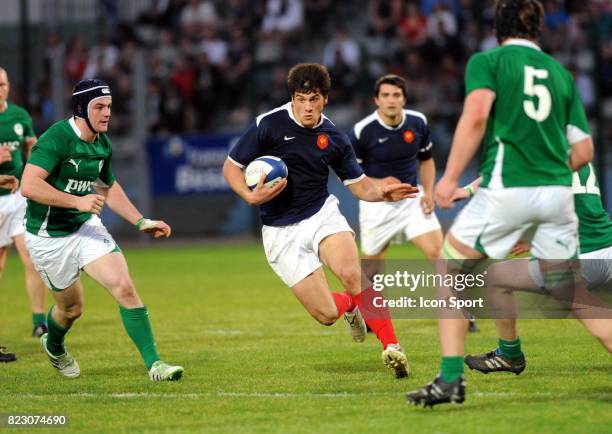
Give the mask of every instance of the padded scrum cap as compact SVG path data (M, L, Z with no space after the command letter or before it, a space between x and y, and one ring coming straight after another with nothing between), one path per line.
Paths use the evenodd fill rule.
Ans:
M98 133L91 124L88 116L90 105L93 101L103 97L112 97L109 85L103 81L95 79L86 79L78 82L73 89L72 98L72 107L74 116L84 119L91 131L97 134Z

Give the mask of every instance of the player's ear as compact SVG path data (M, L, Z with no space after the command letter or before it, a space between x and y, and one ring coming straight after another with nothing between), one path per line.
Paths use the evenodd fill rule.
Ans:
M324 98L324 105L327 105L328 101L328 95L325 95Z

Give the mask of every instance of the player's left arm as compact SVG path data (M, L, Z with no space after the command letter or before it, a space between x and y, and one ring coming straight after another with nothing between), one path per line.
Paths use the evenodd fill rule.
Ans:
M469 93L465 100L464 107L455 132L445 172L435 188L434 197L437 205L443 208L451 208L453 204L453 197L461 175L474 156L479 147L485 132L489 115L495 99L495 93L489 88L480 88Z
M97 191L106 198L106 205L121 217L138 228L142 232L152 233L155 238L159 238L163 236L169 237L171 233L171 227L163 221L159 220L152 220L144 218L142 214L130 200L121 186L116 180L110 187L95 186Z
M419 160L419 178L425 192L421 198L421 207L424 213L429 214L433 212L435 205L433 198L433 192L435 180L436 169L433 157L425 160Z
M37 140L38 140L36 136L32 136L34 137L26 137L25 140L26 149L25 150L27 160L30 157L32 148L36 144Z
M414 187L409 184L395 183L385 184L379 180L375 181L365 175L357 160L354 149L346 136L346 140L342 147L342 152L341 156L332 162L331 166L343 183L351 192L355 196L361 200L371 202L392 201L396 201L407 198L415 197L418 192L418 187Z
M395 183L382 186L378 183L374 182L371 178L365 176L356 182L351 183L347 185L352 194L360 200L371 202L377 202L388 201L393 202L409 198L414 198L419 191L418 187L413 186L405 183Z

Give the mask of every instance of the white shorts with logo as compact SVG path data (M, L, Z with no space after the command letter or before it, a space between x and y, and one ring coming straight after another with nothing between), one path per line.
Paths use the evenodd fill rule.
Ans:
M420 199L423 195L422 188L419 185L420 193L416 198L407 199L396 202L373 202L359 201L359 213L361 248L362 252L366 255L371 256L379 253L392 241L400 243L406 240L410 240L424 234L441 228L435 213L425 214L420 206Z
M70 235L61 237L43 237L26 232L25 241L34 266L47 286L54 291L60 291L68 287L79 279L81 271L86 265L99 258L114 251L119 251L117 244L102 223L99 217L93 215L76 232Z
M320 210L312 216L294 224L276 227L264 225L262 229L263 244L268 262L274 271L287 286L292 287L323 265L318 256L319 243L328 236L341 232L349 232L354 233L344 217L340 212L338 206L338 200L334 195L330 195Z
M11 245L15 236L25 233L24 223L24 219L27 203L26 199L25 199L18 190L16 193L4 195L0 196L0 248Z
M573 194L570 187L556 186L544 186L542 187L515 187L496 190L481 188L455 219L450 231L458 241L494 259L504 259L519 239L530 242L532 255L540 259L568 259L576 255L578 248L578 221L575 214Z

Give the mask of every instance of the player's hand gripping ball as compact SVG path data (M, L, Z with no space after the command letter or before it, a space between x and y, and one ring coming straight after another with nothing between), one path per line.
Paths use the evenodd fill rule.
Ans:
M252 161L247 167L245 171L245 181L250 189L254 189L257 185L262 175L265 173L266 177L263 184L267 187L272 187L288 176L288 169L285 163L280 158L273 156L262 156Z

